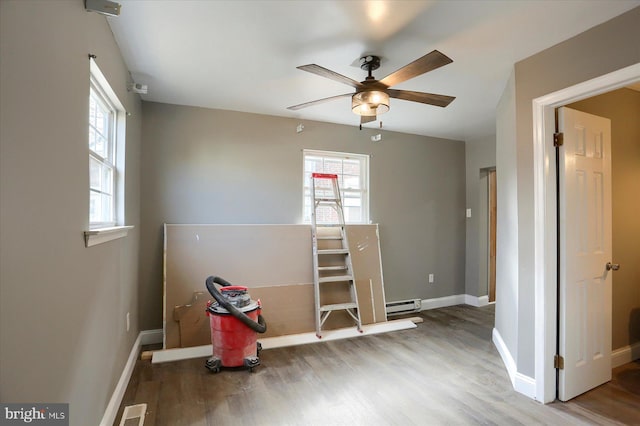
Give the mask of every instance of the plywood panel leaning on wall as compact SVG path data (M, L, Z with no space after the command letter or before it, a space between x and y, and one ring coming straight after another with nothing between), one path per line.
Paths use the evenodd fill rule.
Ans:
M208 292L194 292L192 301L186 305L176 306L173 311L173 318L179 325L179 347L188 347L200 345L202 341L207 341L210 337L210 330L208 317L204 314L210 297Z
M294 334L314 331L314 313L311 229L309 225L177 225L165 224L164 263L164 349L180 347L181 324L174 319L174 308L191 303L194 292L204 291L206 278L211 275L217 275L236 285L248 286L252 299L260 299L263 307L263 314L268 326L264 337ZM360 306L362 311L364 324L386 321L383 280L377 231L377 225L348 225L347 229L352 253ZM351 326L347 319L336 316L326 329ZM194 334L182 329L182 335ZM207 340L196 344L203 345L211 343Z

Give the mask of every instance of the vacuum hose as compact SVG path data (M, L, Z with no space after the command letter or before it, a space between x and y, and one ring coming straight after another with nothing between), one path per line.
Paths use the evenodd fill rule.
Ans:
M243 312L228 302L222 295L215 286L214 282L224 287L233 285L232 284L220 277L215 276L211 276L206 279L206 287L209 292L222 307L226 309L229 313L250 328L258 333L265 333L267 328L264 320L261 314L258 315L258 322L254 321Z

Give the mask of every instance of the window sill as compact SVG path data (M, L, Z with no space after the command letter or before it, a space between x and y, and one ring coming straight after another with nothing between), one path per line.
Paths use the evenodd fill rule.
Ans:
M114 226L116 227L103 228L86 231L84 232L85 242L85 247L90 247L116 239L122 238L127 236L129 230L135 227L131 226Z

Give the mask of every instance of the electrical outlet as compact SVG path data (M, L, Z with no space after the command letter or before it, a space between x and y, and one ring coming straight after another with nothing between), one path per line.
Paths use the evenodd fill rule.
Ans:
M428 275L428 282L430 283L434 283L434 273L433 275L432 273Z
M130 314L131 313L127 312L126 317L126 329L128 333L130 330Z

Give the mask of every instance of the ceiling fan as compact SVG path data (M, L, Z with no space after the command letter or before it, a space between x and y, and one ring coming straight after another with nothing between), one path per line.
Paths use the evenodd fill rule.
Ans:
M354 87L356 92L338 95L296 105L286 108L292 110L297 110L341 98L351 96L352 100L352 111L356 114L361 116L360 126L365 123L375 121L378 115L389 111L389 98L394 98L442 107L449 105L456 97L404 90L391 89L390 87L453 62L451 59L437 50L433 51L388 75L381 80L376 80L371 73L380 67L380 57L371 55L365 56L360 59L360 65L361 69L368 71L368 75L364 81L358 82L350 78L315 64L304 65L296 68Z

